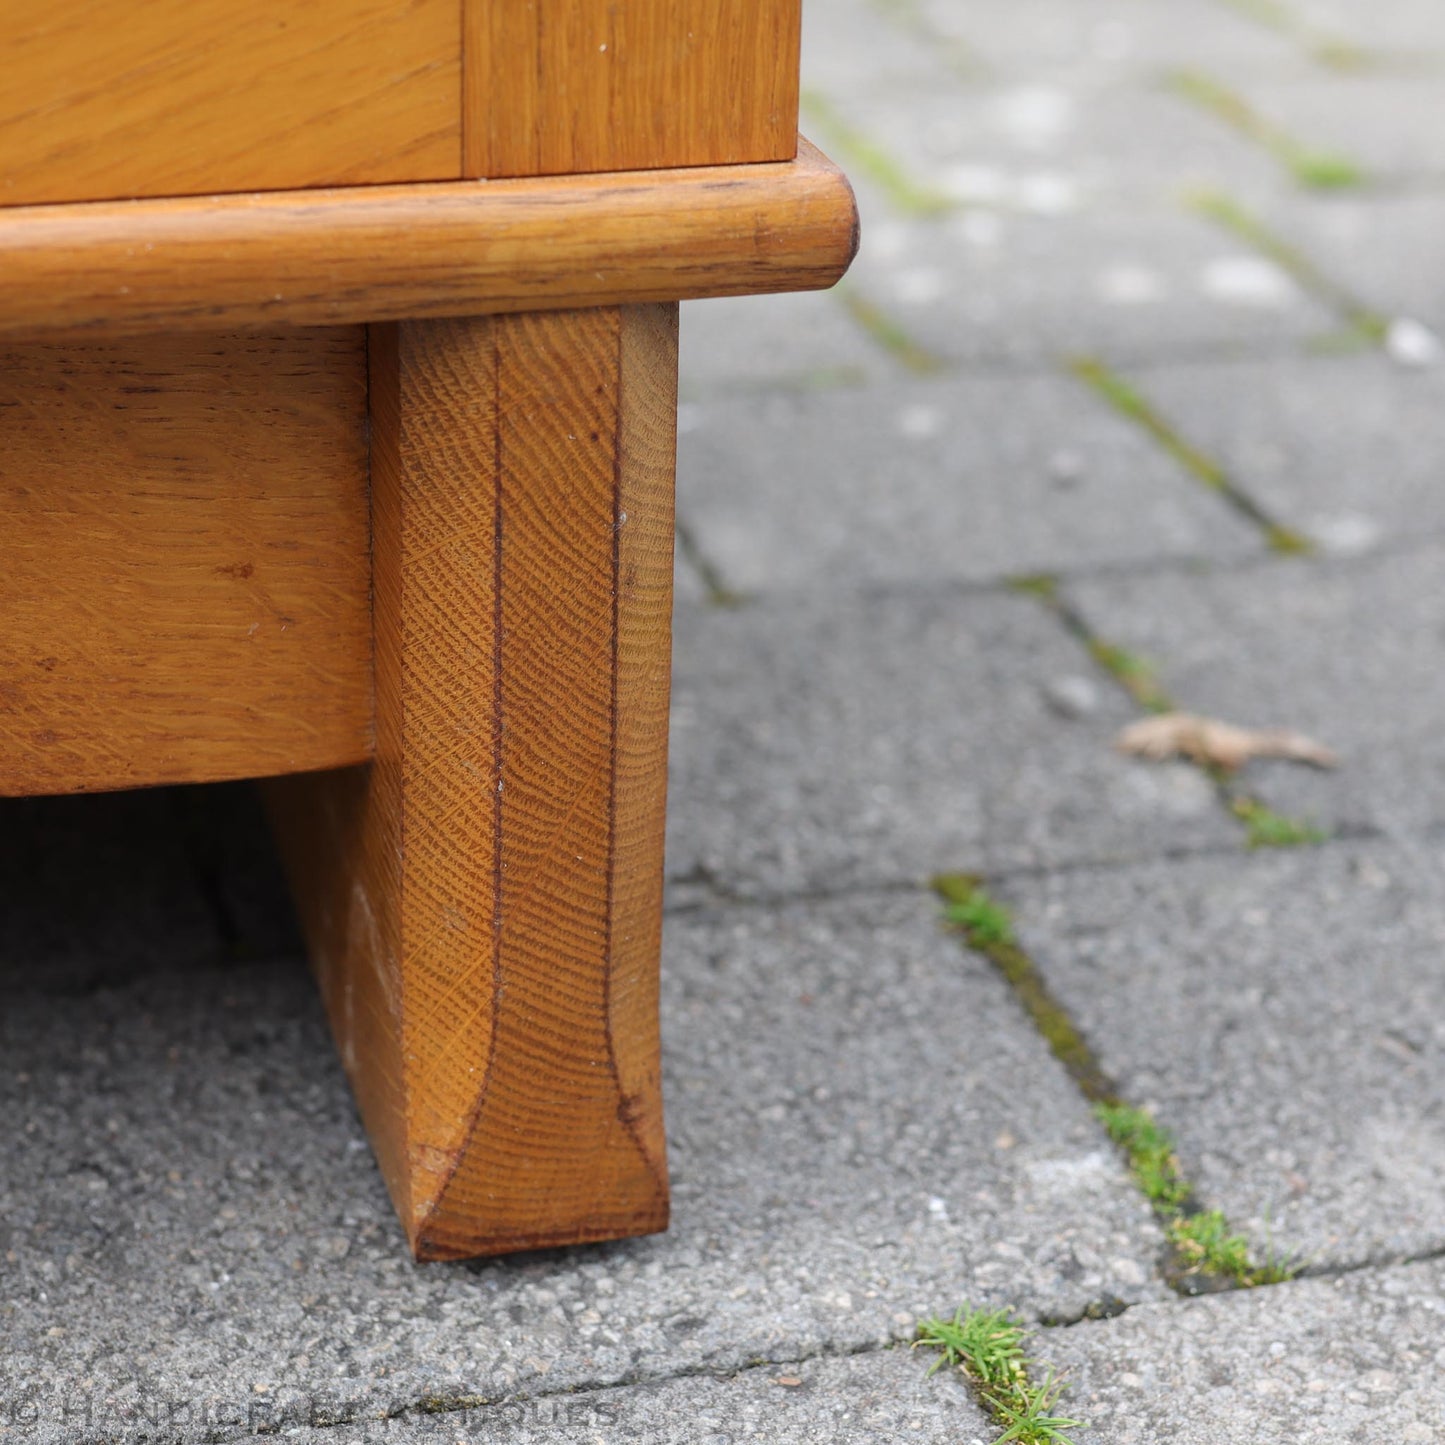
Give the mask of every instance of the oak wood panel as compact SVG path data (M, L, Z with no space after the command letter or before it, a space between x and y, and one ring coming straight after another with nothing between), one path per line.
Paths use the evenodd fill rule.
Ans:
M359 328L234 335L121 338L74 345L34 344L0 349L0 793L14 795L240 777L353 762L371 755L371 711L364 332Z
M791 160L797 136L800 0L633 0L621 5L609 0L465 0L465 172L472 176L524 176Z
M0 43L5 53L5 83L0 89L0 205L457 178L461 173L461 33L456 0L264 0L246 5L205 0L0 0Z
M582 177L68 206L0 209L0 336L392 320L821 288L833 284L848 266L857 245L856 208L846 178L813 148L801 142L799 159L788 163Z
M455 1257L646 1233L666 1226L667 1192L657 1055L657 982L670 639L676 306L651 306L399 324L372 328L377 755L371 768L281 781L269 787L331 1017L398 1210L419 1257Z

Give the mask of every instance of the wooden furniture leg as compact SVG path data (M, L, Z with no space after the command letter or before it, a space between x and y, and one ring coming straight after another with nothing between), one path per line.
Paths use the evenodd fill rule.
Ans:
M334 1030L396 1205L418 1257L448 1258L634 1235L666 1227L668 1204L658 1064L657 1001L670 640L677 307L668 303L373 325L369 330L376 733L374 761L362 767L276 780L266 785Z

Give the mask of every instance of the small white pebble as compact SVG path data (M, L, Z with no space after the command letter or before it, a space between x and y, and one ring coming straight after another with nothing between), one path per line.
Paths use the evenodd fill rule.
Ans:
M895 276L893 284L894 294L901 303L908 305L930 305L943 295L945 288L944 277L939 271L925 268L916 268L900 272Z
M1022 209L1038 215L1060 215L1075 210L1078 204L1077 186L1070 178L1052 173L1038 173L1023 177L1018 184L1018 202Z
M1390 322L1385 339L1385 351L1398 365L1414 368L1427 368L1438 364L1445 352L1440 339L1428 328L1421 323L1409 318L1398 318Z
M1141 305L1158 301L1165 292L1164 282L1156 272L1144 266L1126 263L1121 263L1108 268L1097 278L1096 288L1101 298L1110 303L1121 305Z
M1205 265L1201 275L1201 286L1204 292L1214 300L1233 305L1266 308L1282 308L1298 297L1298 290L1291 276L1279 266L1262 257L1247 255L1231 255L1216 258Z
M928 439L937 435L942 430L944 419L942 412L938 408L926 405L910 405L899 412L897 424L899 432L905 437L916 440Z
M1060 448L1051 453L1047 462L1047 471L1050 478L1056 485L1063 486L1071 485L1081 478L1085 469L1083 457L1076 451L1066 448Z
M955 219L950 228L957 237L969 245L982 249L996 248L1003 238L1003 222L998 215L983 211L969 211Z
M942 177L942 186L949 196L964 204L996 204L1003 200L1006 188L1004 174L992 167L975 164L958 164L946 170Z

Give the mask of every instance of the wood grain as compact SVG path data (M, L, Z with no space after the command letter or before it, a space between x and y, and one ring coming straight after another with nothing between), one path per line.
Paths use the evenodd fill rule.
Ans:
M511 0L465 0L465 172L467 176L525 176L789 160L797 148L800 0L711 0L707 5L663 0Z
M371 755L371 714L364 332L359 328L207 336L167 336L0 348L0 794L49 793L240 777L353 762Z
M819 288L835 283L857 249L856 208L846 178L814 149L802 141L796 162L539 180L486 182L0 210L0 336L60 335L428 318Z
M461 35L456 0L270 0L243 5L208 0L0 0L0 41L7 61L0 96L0 205L457 178L461 172Z
M657 1056L657 980L670 637L676 307L652 306L376 326L372 346L377 752L371 768L273 784L273 805L337 1035L400 1214L419 1257L454 1257L640 1234L666 1226L667 1194Z

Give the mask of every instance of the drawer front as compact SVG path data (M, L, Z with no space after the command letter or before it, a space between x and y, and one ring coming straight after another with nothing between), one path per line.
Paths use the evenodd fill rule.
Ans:
M461 23L456 0L264 0L250 4L216 0L0 0L0 50L6 79L0 89L0 205L457 178L461 170Z

